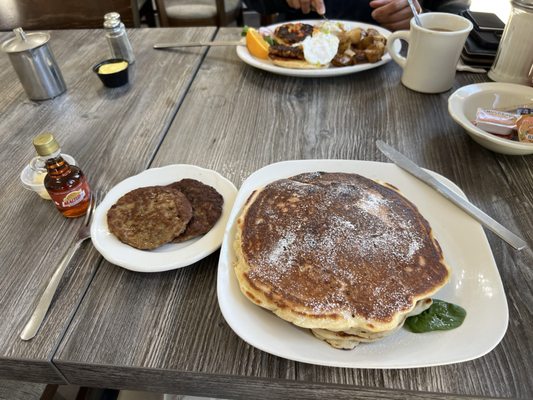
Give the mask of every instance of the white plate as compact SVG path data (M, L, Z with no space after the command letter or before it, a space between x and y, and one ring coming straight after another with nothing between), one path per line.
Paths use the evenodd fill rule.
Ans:
M95 211L91 228L91 238L95 247L107 261L133 271L144 272L157 272L175 269L187 266L200 260L218 249L222 241L224 231L237 191L233 183L214 171L191 165L182 164L149 169L124 180L111 189ZM179 244L167 244L150 251L139 250L121 242L109 231L107 223L107 211L121 196L134 189L141 187L169 184L185 178L195 179L215 188L224 198L222 215L215 225L207 234Z
M433 366L467 361L484 355L494 348L504 336L508 322L507 303L500 276L483 229L479 224L430 188L392 164L364 161L329 160L285 161L267 166L253 173L243 184L238 194L227 225L221 251L218 273L217 291L220 308L225 319L238 336L256 348L275 355L295 361L328 366L358 368L409 368ZM254 304L241 294L232 266L235 258L232 246L235 230L235 221L248 197L255 189L275 180L310 171L349 172L388 182L399 188L408 199L415 203L434 229L452 273L450 281L435 297L458 304L467 310L467 316L462 326L454 330L416 334L403 329L384 339L374 343L360 345L351 351L338 350L317 339L307 330L298 328ZM438 174L432 174L459 194L464 195L457 186Z
M236 46L237 56L243 61L251 66L270 72L282 75L298 77L330 77L350 74L378 67L392 60L388 52L383 56L381 61L374 63L368 63L344 67L332 67L320 69L293 69L280 67L275 65L269 60L259 59L251 55L245 46ZM383 35L388 38L391 32L379 26L357 22L332 20L332 22L341 22L347 30L358 27L365 29L374 28ZM293 21L314 25L325 22L323 20L304 20L302 21ZM273 30L278 26L284 23L280 23L266 27ZM396 46L398 51L402 45L397 40Z
M476 120L476 112L478 107L485 108L504 108L533 103L533 88L522 85L506 83L486 83L474 84L463 87L454 92L450 97L448 101L448 110L453 119L464 128L472 139L481 145L495 152L504 154L515 155L522 155L533 154L533 144L529 143L522 143L499 137L489 133L477 127L471 122Z

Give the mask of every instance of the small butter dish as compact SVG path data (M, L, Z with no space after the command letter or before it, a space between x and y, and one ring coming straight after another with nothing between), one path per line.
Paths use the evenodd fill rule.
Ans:
M122 86L128 83L128 74L129 64L126 60L120 59L108 59L97 64L93 67L93 71L96 73L104 85L104 86L112 88Z
M31 164L27 164L20 174L20 179L24 188L35 192L44 199L51 200L51 199L44 185L44 179L46 175L46 170L41 169L37 170L32 168ZM77 165L73 157L67 154L61 154L63 158L68 164L73 165Z

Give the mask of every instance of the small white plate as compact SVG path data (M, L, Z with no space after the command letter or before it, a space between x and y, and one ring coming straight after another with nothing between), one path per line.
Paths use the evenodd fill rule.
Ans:
M494 109L495 108L506 108L520 105L533 103L533 88L522 85L506 83L487 83L473 84L460 88L451 95L448 101L448 110L453 119L464 128L472 139L484 147L495 152L510 155L522 155L533 154L533 143L522 143L499 137L483 130L474 125L472 121L475 121L478 107Z
M237 46L236 49L238 57L247 64L256 68L277 74L296 77L331 77L351 74L378 67L390 61L391 59L390 55L386 52L379 62L360 64L352 66L342 67L332 67L320 69L294 69L286 68L274 65L270 60L259 59L251 55L245 46ZM346 30L348 30L359 27L366 30L370 28L375 29L383 35L388 38L391 32L379 26L357 22L330 20L335 23L339 22L343 24ZM325 22L322 20L304 20L302 21L290 21L293 22L300 22L315 25ZM265 27L273 31L276 27L285 24L280 23ZM399 50L401 45L398 40L395 45Z
M478 358L492 350L502 339L507 329L508 315L507 303L500 276L483 229L479 224L435 191L393 164L364 161L332 160L306 160L283 162L267 166L253 173L243 184L236 198L226 229L219 262L217 288L218 300L224 318L237 335L256 348L275 355L295 361L328 366L358 368L415 368L456 363ZM442 248L446 259L452 270L450 282L433 297L460 305L466 309L467 316L462 326L454 330L416 334L403 329L384 339L374 343L362 344L350 351L337 350L312 335L310 331L296 327L254 304L241 293L233 269L234 256L233 243L235 232L235 222L246 200L254 190L275 180L310 171L343 172L357 173L367 177L388 182L399 188L404 195L415 204L431 225ZM432 173L438 179L460 195L465 196L458 187L442 176Z
M124 180L111 189L95 211L91 227L91 238L95 247L107 261L127 269L140 272L158 272L185 267L198 261L212 253L220 247L229 214L234 202L237 191L233 183L214 171L191 165L185 165L181 164L149 169ZM204 235L182 243L164 245L154 250L148 251L140 250L125 244L120 241L109 231L107 223L107 213L109 209L120 197L134 189L141 187L169 184L185 178L195 179L215 188L225 198L221 217L210 231Z

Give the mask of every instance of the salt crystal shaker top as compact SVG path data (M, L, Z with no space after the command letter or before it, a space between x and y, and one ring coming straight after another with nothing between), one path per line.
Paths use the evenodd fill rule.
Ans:
M114 12L104 14L104 27L106 32L106 36L111 53L112 58L127 60L129 64L133 64L135 61L134 53L125 28L124 24L121 22L119 13Z

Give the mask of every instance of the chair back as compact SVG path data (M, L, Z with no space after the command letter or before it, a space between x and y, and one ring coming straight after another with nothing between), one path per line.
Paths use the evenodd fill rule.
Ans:
M159 16L160 25L163 27L176 26L184 27L189 26L226 26L236 20L238 25L242 25L242 7L241 3L235 10L226 10L225 0L213 0L216 7L216 15L209 17L208 16L188 19L184 18L173 18L167 13L166 0L155 0ZM190 0L191 5L194 4L194 0Z
M124 24L129 27L138 26L138 9L137 0L90 0L86 1L80 0L15 0L13 1L0 1L0 30L10 30L21 26L24 30L47 29L102 28L104 14L114 11L119 13Z

